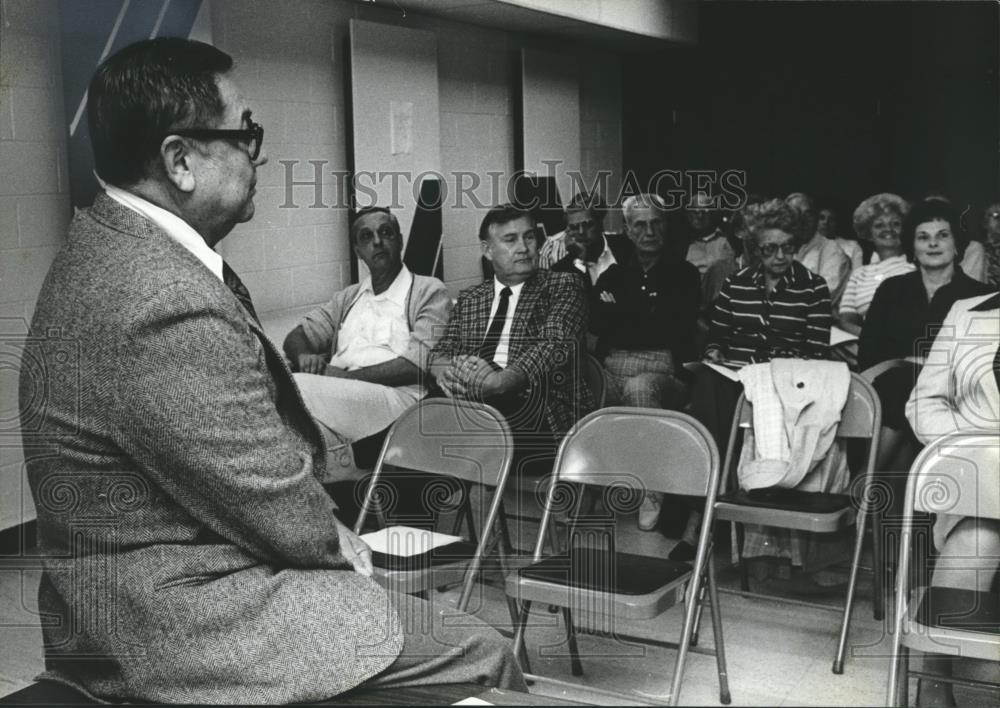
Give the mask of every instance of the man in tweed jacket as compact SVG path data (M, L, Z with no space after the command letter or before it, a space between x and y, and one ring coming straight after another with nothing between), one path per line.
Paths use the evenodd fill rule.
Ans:
M260 329L248 291L212 248L235 224L253 218L256 169L267 161L260 150L263 134L228 74L233 60L211 46L180 39L155 39L129 46L102 64L89 87L88 116L98 172L107 185L90 209L80 210L41 290L22 367L21 414L29 479L38 514L39 545L46 562L38 597L45 642L46 678L69 684L99 699L197 703L272 703L322 700L359 685L389 686L474 681L524 690L522 675L500 635L474 618L432 608L424 601L387 592L373 582L369 549L336 519L335 508L317 480L325 465L322 439L281 356Z
M519 454L530 448L541 452L538 471L544 471L545 457L549 463L559 440L592 405L592 398L581 374L587 318L587 305L582 281L574 275L538 269L538 232L530 212L509 204L491 209L483 220L479 236L484 256L491 262L496 277L461 293L443 335L431 353L431 372L444 395L485 401L497 407L510 422Z

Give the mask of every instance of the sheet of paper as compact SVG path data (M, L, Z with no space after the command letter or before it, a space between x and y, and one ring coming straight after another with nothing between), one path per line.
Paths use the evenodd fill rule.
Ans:
M736 382L740 380L738 374L739 369L735 369L722 365L710 362L699 361L689 362L683 364L684 368L690 371L696 371L702 367L708 367L726 378Z
M832 326L830 333L830 346L835 346L849 342L856 341L858 337L846 331L835 326Z
M450 535L404 526L390 526L374 532L363 534L359 537L370 546L373 552L403 557L418 555L438 547L463 540L461 536Z

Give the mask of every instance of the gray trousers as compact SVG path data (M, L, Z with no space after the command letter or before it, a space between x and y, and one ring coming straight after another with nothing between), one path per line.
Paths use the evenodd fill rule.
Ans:
M527 687L520 668L511 650L510 642L489 625L471 615L412 596L389 591L388 597L397 610L404 636L404 645L398 657L388 668L362 684L359 689L463 683L477 683L483 686L527 692Z

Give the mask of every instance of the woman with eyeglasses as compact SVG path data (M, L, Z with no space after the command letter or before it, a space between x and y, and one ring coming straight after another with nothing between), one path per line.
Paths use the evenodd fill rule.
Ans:
M825 280L795 260L799 245L812 236L807 220L782 200L773 200L749 205L741 212L745 227L744 256L748 265L730 276L724 282L710 314L708 341L704 354L705 361L736 370L747 364L767 362L775 358L827 359L832 315L830 294ZM727 448L730 428L742 385L706 368L697 372L692 397L691 414L706 426L722 452ZM692 558L701 516L692 512L681 541L669 554L672 561Z
M796 212L779 199L747 207L744 214L748 228L746 251L751 264L726 279L714 304L705 356L708 361L739 367L744 364L765 362L777 357L827 358L831 320L830 295L824 279L803 266L794 259L799 244L806 236L803 232L804 223Z
M956 300L988 294L990 287L969 277L959 265L968 240L960 227L958 213L949 201L939 198L927 198L913 207L906 218L901 235L901 251L917 267L913 272L888 278L876 289L861 332L858 357L859 369L864 370L890 360L905 360L876 376L873 383L882 403L882 429L876 470L907 470L912 461L917 443L904 415L904 408L931 342ZM897 499L903 498L901 485Z

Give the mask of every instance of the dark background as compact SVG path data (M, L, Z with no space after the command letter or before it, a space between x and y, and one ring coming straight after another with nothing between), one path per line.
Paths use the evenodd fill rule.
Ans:
M978 236L982 208L1000 198L1000 97L997 80L1000 28L1000 6L994 2L702 2L698 46L632 56L625 63L623 123L624 165L644 182L659 169L745 169L750 191L773 197L801 190L838 209L842 232L851 231L850 217L859 201L875 192L893 191L912 201L931 192L945 193L962 210L972 207L964 223Z

